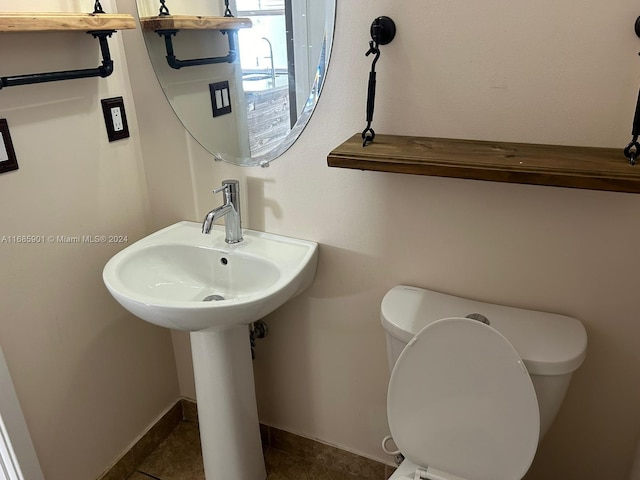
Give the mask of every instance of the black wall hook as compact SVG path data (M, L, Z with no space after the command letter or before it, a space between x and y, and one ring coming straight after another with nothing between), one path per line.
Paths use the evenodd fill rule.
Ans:
M370 30L372 40L378 45L385 45L389 43L394 39L396 32L396 27L394 21L390 18L386 16L380 16L373 21Z
M375 105L376 77L375 67L380 57L380 51L379 46L388 44L394 39L396 32L396 25L390 17L382 16L375 19L372 24L370 30L370 34L372 39L369 43L369 49L364 56L375 55L373 61L369 77L367 99L366 119L367 123L366 127L362 133L363 147L369 145L375 139L375 132L371 126L373 118L373 114Z
M624 148L623 152L624 156L628 159L631 166L635 165L637 160L640 156L640 144L639 140L640 132L640 93L639 93L636 105L632 129L632 141ZM638 37L640 37L640 17L637 17L635 24L635 32Z

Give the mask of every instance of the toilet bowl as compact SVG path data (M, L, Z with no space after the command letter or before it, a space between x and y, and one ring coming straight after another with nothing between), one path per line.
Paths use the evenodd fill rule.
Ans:
M450 480L520 480L530 467L539 442L551 425L565 396L572 374L583 363L586 353L587 338L585 328L576 318L485 303L403 285L392 288L384 297L381 307L381 320L386 332L389 365L392 371L387 398L387 411L391 435L383 440L383 449L390 454L402 453L404 459L390 480L413 479Z

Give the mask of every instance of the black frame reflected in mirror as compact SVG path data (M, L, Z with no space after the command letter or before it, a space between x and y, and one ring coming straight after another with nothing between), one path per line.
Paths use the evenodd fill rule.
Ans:
M8 124L6 119L0 119L0 136L3 143L0 147L0 154L3 154L0 158L0 173L3 173L16 170L19 168L9 129ZM2 160L5 158L4 152L6 152L6 159Z

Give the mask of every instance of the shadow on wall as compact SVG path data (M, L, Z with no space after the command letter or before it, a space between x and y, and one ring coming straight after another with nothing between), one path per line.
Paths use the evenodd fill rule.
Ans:
M319 261L317 274L314 283L308 291L306 296L317 299L326 298L344 297L360 293L374 291L380 288L380 272L381 262L380 258L360 252L329 245L321 244L319 251Z
M370 256L333 246L320 245L318 270L314 284L306 292L292 300L264 319L269 326L269 335L257 344L254 366L260 422L302 435L313 435L327 427L325 401L338 405L344 403L345 385L357 381L364 381L360 388L373 396L380 395L383 403L386 386L356 377L361 368L385 371L387 357L375 355L376 359L373 363L369 353L365 354L352 346L360 344L375 345L375 351L384 351L384 337L382 328L379 324L379 303L387 286L378 286L380 279L371 273L377 260ZM335 354L326 359L327 348L335 349Z
M266 215L269 210L275 219L281 219L283 215L282 207L277 201L271 198L265 198L265 183L275 184L275 180L248 176L246 178L247 198L250 200L243 206L249 214L247 216L250 220L250 228L254 230L265 231Z

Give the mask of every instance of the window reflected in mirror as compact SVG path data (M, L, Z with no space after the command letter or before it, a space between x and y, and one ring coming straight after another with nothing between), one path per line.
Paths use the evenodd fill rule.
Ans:
M307 102L314 102L315 92L326 70L325 59L326 40L324 36L324 22L311 22L312 17L307 10L311 8L309 4L301 1L295 7L292 0L236 0L237 16L251 18L253 27L239 32L240 56L243 85L247 103L247 114L251 156L262 156L269 152L287 136L302 113ZM320 35L314 36L314 30L321 29ZM319 44L314 46L314 37Z

